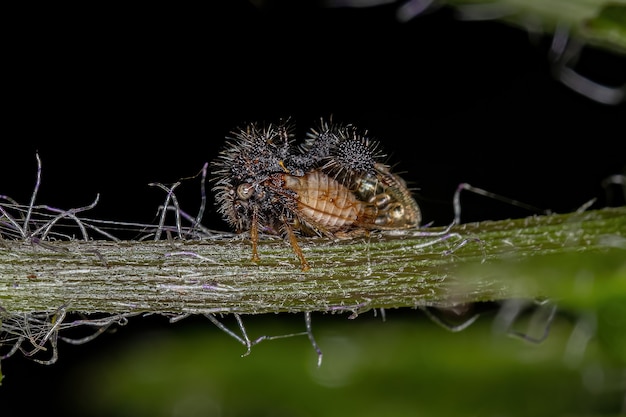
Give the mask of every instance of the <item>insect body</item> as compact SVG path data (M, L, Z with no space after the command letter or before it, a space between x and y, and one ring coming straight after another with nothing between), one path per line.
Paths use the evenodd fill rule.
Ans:
M249 232L252 243L252 260L259 261L258 246L259 232L287 237L304 270L310 268L298 243L298 236L350 237L376 229L386 230L418 227L420 220L420 211L402 179L391 172L387 166L377 161L381 156L375 152L378 144L357 132L352 126L332 126L322 120L319 129L311 131L303 145L294 146L289 124L272 125L262 128L253 123L237 132L213 163L213 178L218 210L229 224L238 232Z
M319 170L313 170L300 177L284 175L286 189L296 193L297 211L300 215L299 221L312 230L317 230L329 235L340 230L348 228L363 220L362 217L365 213L365 204L357 199L355 195L348 188Z

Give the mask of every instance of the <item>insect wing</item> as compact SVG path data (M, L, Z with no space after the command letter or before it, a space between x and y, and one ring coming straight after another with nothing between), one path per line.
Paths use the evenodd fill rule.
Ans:
M397 175L393 174L385 164L375 163L375 175L369 174L356 178L353 185L354 192L358 199L366 203L365 210L358 222L363 228L387 230L413 228L419 226L421 219L421 213L419 207L408 189L404 180Z

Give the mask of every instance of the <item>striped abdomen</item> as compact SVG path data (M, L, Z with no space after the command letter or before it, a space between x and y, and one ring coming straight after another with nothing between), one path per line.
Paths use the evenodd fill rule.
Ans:
M364 203L358 200L349 189L337 181L320 171L311 171L301 177L297 177L289 175L284 175L285 187L295 192L297 196L299 213L304 220L317 226L322 227L331 232L348 228L355 223L364 210Z

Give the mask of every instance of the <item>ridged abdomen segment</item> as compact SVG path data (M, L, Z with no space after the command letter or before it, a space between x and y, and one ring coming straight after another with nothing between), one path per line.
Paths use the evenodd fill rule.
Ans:
M298 197L298 208L303 217L330 231L334 231L348 227L355 223L363 209L363 204L342 184L320 171L312 171L300 177L285 175L285 187L295 191Z

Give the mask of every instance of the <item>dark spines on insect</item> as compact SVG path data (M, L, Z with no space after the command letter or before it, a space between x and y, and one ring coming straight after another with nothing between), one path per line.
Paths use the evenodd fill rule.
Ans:
M280 166L287 161L292 153L291 146L293 138L292 127L287 124L260 126L256 123L252 123L237 131L233 132L233 136L228 138L228 143L212 166L216 169L215 173L225 178L232 178L239 181L257 181L270 172L279 172L286 169Z
M330 175L341 181L350 182L352 177L360 175L375 175L375 164L384 156L378 150L378 142L369 138L366 132L360 132L354 125L348 124L344 125L330 123L322 119L319 126L310 130L307 134L307 138L304 144L300 149L308 156L309 163L314 167L319 168Z
M332 123L322 119L319 125L308 132L303 142L295 143L292 124L286 122L264 125L251 123L235 131L211 166L211 179L218 211L227 222L239 232L249 232L253 246L253 260L259 260L257 244L260 232L286 237L300 260L302 268L306 270L309 266L294 236L355 236L374 229L396 229L417 227L419 223L419 209L402 179L389 171L389 167L378 161L383 157L378 148L378 143L353 125Z

